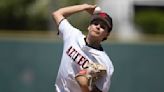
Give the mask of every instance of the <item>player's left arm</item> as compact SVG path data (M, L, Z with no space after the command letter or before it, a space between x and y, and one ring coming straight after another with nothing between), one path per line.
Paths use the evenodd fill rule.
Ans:
M76 77L75 77L81 88L83 92L102 92L101 89L100 91L96 85L96 82L100 79L105 75L106 75L106 69L103 65L95 63L91 63L89 64L88 64L87 68L80 70L78 74L76 74Z
M88 80L89 82L88 78L87 78L84 76L78 76L77 78L76 76L76 81L77 81L82 91L83 92L90 92L89 89Z
M91 91L89 91L89 87L88 82L89 81L88 78L87 78L83 76L80 76L76 78L76 80L80 86L82 91L83 92L103 92L99 89L98 89L96 85L93 86Z

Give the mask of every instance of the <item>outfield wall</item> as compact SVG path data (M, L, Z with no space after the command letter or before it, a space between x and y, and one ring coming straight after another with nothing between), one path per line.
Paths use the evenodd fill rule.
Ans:
M2 39L4 40L0 40L0 92L55 92L54 84L58 68L60 63L60 59L62 52L62 42L58 41L53 41L23 40L6 40ZM164 81L164 43L104 43L103 46L113 62L115 69L114 76L113 74L111 88L110 92L164 92L164 87L163 89Z

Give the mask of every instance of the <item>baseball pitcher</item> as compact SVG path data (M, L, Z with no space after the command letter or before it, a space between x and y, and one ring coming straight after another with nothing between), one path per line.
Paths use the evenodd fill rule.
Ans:
M95 12L96 5L82 4L80 5L69 6L67 7L61 8L57 10L52 13L53 18L57 25L59 30L58 34L63 40L64 44L63 48L63 52L60 66L58 72L55 85L56 89L57 92L108 92L110 87L111 81L111 77L113 73L114 70L113 65L108 55L106 54L101 45L101 42L107 39L112 29L112 18L106 13L102 11L96 12L98 11ZM88 27L88 33L86 36L78 29L72 26L66 18L75 13L76 13L83 11L87 11L91 16L90 23Z

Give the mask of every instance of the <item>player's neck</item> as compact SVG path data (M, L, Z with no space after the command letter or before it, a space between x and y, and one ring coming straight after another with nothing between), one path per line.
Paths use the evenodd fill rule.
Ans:
M89 46L99 49L101 46L100 42L93 39L89 37L86 37L86 42Z

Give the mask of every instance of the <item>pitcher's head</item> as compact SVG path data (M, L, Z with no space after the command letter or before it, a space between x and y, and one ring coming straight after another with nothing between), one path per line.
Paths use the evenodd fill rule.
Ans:
M108 32L112 32L111 31L113 27L112 19L107 13L103 12L97 12L99 13L95 13L92 15L90 24L94 22L96 20L101 20L105 22L107 27L108 27Z

